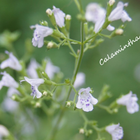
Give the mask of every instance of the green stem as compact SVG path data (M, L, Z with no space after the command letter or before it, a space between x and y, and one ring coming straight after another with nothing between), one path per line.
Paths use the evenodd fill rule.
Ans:
M81 40L80 53L77 64L75 68L74 73L73 75L71 84L73 85L75 81L76 77L77 74L82 60L84 47L84 42L83 44L84 40L84 24L82 21L81 25L81 29L82 31L81 36ZM64 108L61 110L60 115L54 128L53 129L52 134L51 132L50 140L54 140L55 138L56 133L58 128L58 126L64 114L66 107L65 109L65 105L64 103ZM70 87L68 93L68 95L65 101L66 102L69 98L72 88L73 87Z
M81 109L80 112L80 113L84 120L84 121L88 123L88 119L85 115Z
M98 35L98 34L99 33L95 34L87 39L87 40L84 41L84 44L88 42L90 40L94 38Z
M77 55L74 50L69 41L68 40L68 45L73 54L76 59Z
M79 41L68 38L65 39L72 42L74 42L76 44L81 44L81 42Z

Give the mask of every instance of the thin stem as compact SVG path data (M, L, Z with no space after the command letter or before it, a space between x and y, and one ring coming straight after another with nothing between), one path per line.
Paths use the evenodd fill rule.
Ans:
M85 115L81 109L80 112L81 115L85 121L86 122L88 123L88 119Z
M75 68L72 80L71 84L73 85L75 81L76 77L77 74L82 60L84 48L84 40L83 42L84 38L84 26L82 21L81 26L81 32L82 30L81 36L81 40L80 53L77 64ZM68 95L67 98L68 101L72 88L71 86L69 89Z
M84 27L83 23L84 25L83 21L81 24L81 28L82 32L81 31L82 36L81 34L81 40L80 53L77 64L75 68L74 73L73 75L71 84L73 85L75 81L76 77L77 74L82 60L83 55L84 43L83 44L84 40ZM50 140L54 140L55 138L56 133L58 128L58 126L63 116L66 109L65 106L65 102L64 104L64 108L61 110L60 115L54 128L53 129L52 134L51 132ZM66 102L69 98L72 88L73 87L70 87L68 93L67 97L65 101Z
M74 50L69 41L68 40L68 45L70 49L75 57L76 59L77 55Z
M84 44L88 42L90 40L98 35L98 34L99 33L95 34L87 39L87 40L84 41Z
M68 38L65 39L75 43L76 44L81 44L81 42L79 41Z

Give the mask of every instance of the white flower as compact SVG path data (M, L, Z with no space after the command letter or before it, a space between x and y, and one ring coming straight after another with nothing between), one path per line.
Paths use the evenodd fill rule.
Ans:
M88 88L84 88L80 89L78 95L79 93L78 99L78 103L77 101L76 107L80 109L83 109L83 111L88 112L93 110L93 105L97 104L98 100L91 95L90 92L91 90L89 86Z
M32 78L38 78L38 74L37 74L36 70L39 66L39 65L36 61L35 59L31 59L29 66L28 64L27 72L28 76Z
M77 74L76 79L74 83L74 87L77 88L84 84L85 82L85 74L81 72Z
M9 67L15 70L19 71L23 68L22 67L19 62L17 58L11 53L7 51L4 52L9 55L9 58L1 63L0 68L3 69L7 67Z
M18 102L12 100L11 98L7 97L6 97L3 102L2 105L3 109L9 112L11 112L15 111L18 107Z
M95 3L91 3L87 5L86 10L85 17L87 21L93 21L91 22L95 23L99 20L100 20L101 17L105 17L106 13L106 10L99 5L100 4Z
M1 125L0 126L0 138L4 136L5 137L9 135L9 132L5 126Z
M131 21L132 20L126 12L127 11L123 10L124 6L128 6L128 3L123 4L123 2L118 2L117 6L110 14L108 18L109 21L113 21L121 19L123 22L127 21Z
M58 8L57 9L54 5L53 8L53 10L52 10L54 14L57 25L61 28L65 26L64 22L65 18L65 13Z
M34 99L35 95L38 99L39 98L43 95L42 94L38 89L38 87L39 85L44 83L44 79L39 78L35 79L30 79L26 77L23 78L26 80L21 80L21 82L25 81L29 83L31 86L32 91L31 96L33 96Z
M59 67L53 65L50 59L48 59L47 64L45 70L45 71L51 80L53 78L54 74L60 71Z
M87 21L93 21L91 22L95 23L95 25L94 32L97 33L103 25L105 21L106 14L106 10L99 5L100 4L95 3L91 3L87 6L86 11L85 17ZM115 28L113 26L109 25L108 25L107 29L110 31L113 31Z
M112 135L112 140L118 140L123 138L123 128L121 127L119 123L117 124L113 124L106 127L106 131Z
M11 77L8 73L4 72L2 72L1 74L0 72L1 76L2 74L3 76L0 82L0 90L3 86L16 88L19 86L17 82L12 78L14 77Z
M33 26L35 25L31 26L31 30L33 28L37 28L34 30L33 39L32 40L33 46L36 46L34 47L38 46L38 48L41 48L43 46L44 42L44 37L51 35L53 32L54 31L50 28L45 26L39 25L37 25Z
M117 103L121 105L125 105L127 109L127 111L131 114L132 114L139 111L139 107L138 102L137 104L138 99L136 95L137 94L132 94L132 92L131 90L128 94L124 95L119 99L118 98Z
M10 97L14 94L19 94L20 92L16 89L12 87L10 87L7 92L7 96Z

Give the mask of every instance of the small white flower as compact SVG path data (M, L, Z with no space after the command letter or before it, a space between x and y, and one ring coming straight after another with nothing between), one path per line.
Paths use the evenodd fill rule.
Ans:
M44 83L44 79L39 78L35 79L30 79L26 77L23 78L26 80L21 80L21 82L25 81L29 83L31 86L32 91L31 96L33 96L34 99L36 95L37 98L39 98L43 95L42 94L38 89L38 87L39 85Z
M61 28L65 26L64 22L65 20L65 13L58 8L57 9L54 5L53 8L53 10L52 10L54 14L57 25Z
M53 78L54 74L60 71L59 67L53 65L50 59L47 60L47 64L45 70L45 71L51 80Z
M22 67L19 62L17 58L11 53L7 51L4 52L9 55L9 58L1 63L0 68L3 69L7 67L9 67L15 70L19 71L23 68Z
M83 109L83 111L88 112L93 110L93 105L97 104L98 100L91 95L90 92L91 91L90 87L86 88L83 88L79 90L78 95L79 93L78 99L78 103L77 101L76 107L80 109Z
M28 64L27 72L28 76L32 78L38 78L38 74L37 74L36 70L39 66L39 65L36 61L35 59L31 59L29 66Z
M18 106L18 102L12 100L11 98L7 97L6 97L2 103L2 105L3 109L9 112L13 112L13 111L17 110Z
M94 31L95 33L99 32L99 31L103 25L105 21L105 17L101 17L95 24Z
M76 79L74 83L74 87L77 88L84 84L85 82L85 74L81 72L77 74Z
M2 72L1 74L0 72L1 76L2 74L3 76L0 82L0 90L3 86L16 88L19 86L17 82L12 78L14 77L11 77L8 73L4 72Z
M111 134L112 138L112 140L118 140L123 138L123 129L120 125L119 123L117 124L113 124L106 127L106 131Z
M106 14L106 10L99 5L100 4L95 3L91 3L87 6L86 11L85 17L87 21L93 21L91 22L95 23L95 25L94 32L97 33L103 25L105 21ZM115 28L113 26L109 25L108 25L107 29L110 31L113 31Z
M34 27L34 25L30 27L31 29L36 28L34 31L33 37L32 41L34 47L35 46L36 47L37 45L39 49L40 48L43 46L44 42L44 37L46 37L52 34L53 32L54 31L50 28L45 26L39 25L35 25Z
M95 23L99 20L100 20L101 17L105 17L106 13L106 10L99 5L100 4L95 3L91 3L87 5L86 10L85 17L87 21L93 21L91 22Z
M5 137L9 135L9 132L5 126L1 125L0 126L0 138L4 136Z
M119 99L118 98L117 103L121 105L125 105L127 109L128 113L132 114L139 111L139 107L138 102L137 104L138 99L136 95L137 94L132 94L132 92L131 90L128 94L124 95Z
M108 18L109 21L113 21L121 19L123 22L127 21L131 21L132 20L126 12L127 11L123 10L124 6L127 6L129 4L127 3L124 4L123 2L118 2L117 6L110 14Z

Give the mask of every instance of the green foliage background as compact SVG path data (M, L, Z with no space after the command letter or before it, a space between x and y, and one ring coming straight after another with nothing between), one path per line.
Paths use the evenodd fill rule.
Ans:
M113 99L120 96L120 94L127 94L130 90L137 94L137 95L140 100L140 78L139 81L135 78L140 76L140 70L135 77L135 72L136 68L140 63L140 40L124 51L120 53L102 66L99 64L99 60L106 57L106 55L114 52L120 48L120 44L122 46L126 44L129 39L133 39L137 36L140 36L140 10L139 8L140 4L139 0L130 0L122 2L129 2L129 5L126 9L132 19L132 22L127 23L123 36L119 36L111 39L112 40L107 39L98 47L88 52L84 55L80 69L80 71L86 73L86 82L84 88L88 86L94 88L94 96L97 98L104 84L108 84L110 86L110 90L113 95ZM78 11L73 0L6 0L0 0L0 33L5 32L3 31L8 30L12 32L16 31L20 31L21 34L19 39L14 42L15 49L18 53L19 60L25 52L25 39L31 39L33 35L33 31L28 27L38 23L43 20L49 20L45 12L47 8L52 8L53 4L54 5L62 10L67 14L70 14L72 17L71 30L71 38L79 40L80 38L80 23L76 17ZM99 120L99 128L112 122L116 123L120 122L124 129L124 136L123 140L140 140L140 112L133 114L128 114L125 107L123 107L119 110L119 114L111 115L102 110L95 108L95 110L86 115L91 119ZM61 68L61 71L64 72L65 78L71 78L74 67L74 61L73 57L69 53L69 49L64 46L59 49L55 49L47 50L45 46L39 49L37 47L32 57L36 57L39 63L45 57L50 57L53 63ZM65 124L57 135L56 140L61 140L65 139L70 140L78 140L76 139L84 140L84 136L78 134L78 128L83 127L83 121L81 117L76 113L72 111L65 114ZM39 121L41 124L38 129L38 133L34 134L30 134L26 136L21 135L20 140L44 140L45 134L49 134L51 126L51 122L50 124L45 123L47 118L38 111L36 110L32 110L34 115L38 113L43 116ZM19 115L16 114L17 119L14 123L11 117L8 117L9 114L6 114L7 118L3 118L0 114L0 123L5 125L11 130L13 130L13 125L18 124L17 120L20 120ZM104 7L106 7L107 0L95 0L98 2ZM87 4L91 2L96 2L89 0L82 0L84 10ZM92 140L96 138L96 133L93 133L89 138L85 137L86 140ZM118 27L120 23L120 20L112 24L116 27ZM0 54L6 50L0 45ZM5 89L0 91L1 96L5 94ZM75 51L80 47L75 46ZM17 132L17 135L20 135L20 132ZM3 97L1 97L0 101L2 101ZM138 103L140 104L139 100Z

